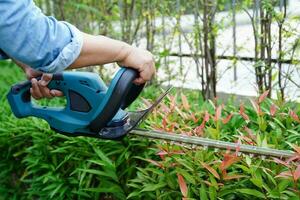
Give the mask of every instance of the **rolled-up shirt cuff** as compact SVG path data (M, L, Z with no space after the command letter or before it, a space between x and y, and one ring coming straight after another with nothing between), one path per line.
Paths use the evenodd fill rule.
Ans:
M66 45L59 54L49 65L40 67L35 70L37 70L48 73L53 73L60 72L64 70L68 67L79 57L82 47L83 43L83 39L82 34L76 27L66 22L62 22L65 23L68 27L72 35L71 42Z

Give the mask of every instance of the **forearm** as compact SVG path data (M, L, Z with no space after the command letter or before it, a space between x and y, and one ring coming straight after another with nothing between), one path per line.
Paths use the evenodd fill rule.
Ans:
M129 45L124 42L119 41L108 38L104 36L94 36L83 33L83 43L79 57L69 66L69 69L77 68L94 65L100 65L108 63L116 62L123 66L132 68L136 69L139 73L139 77L133 81L137 84L142 84L151 79L155 72L155 66L154 59L152 54L146 50L139 49Z
M84 33L82 33L83 35L83 44L81 52L79 56L75 61L69 68L70 69L78 68L83 67L94 65L100 65L108 63L116 62L120 62L124 60L130 53L132 49L132 47L124 42L115 40L104 36L95 36Z
M25 70L29 67L27 65L12 58L11 60L16 64L25 72L27 71Z

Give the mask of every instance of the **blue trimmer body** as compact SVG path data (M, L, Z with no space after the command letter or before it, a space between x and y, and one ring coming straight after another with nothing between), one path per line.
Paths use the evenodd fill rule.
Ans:
M37 105L32 102L30 93L31 81L26 81L12 86L10 91L7 96L8 101L15 116L21 118L32 116L38 117L47 121L52 129L64 134L75 136L81 135L109 139L118 139L124 136L129 130L133 128L132 121L130 123L130 113L124 111L138 96L145 85L136 85L132 82L138 75L137 71L129 68L122 68L116 73L108 88L97 74L86 72L66 72L54 74L52 79L48 86L51 89L57 89L63 92L66 98L67 102L66 106L62 108L54 107L44 107ZM136 120L140 120L139 116ZM134 122L135 126L138 122Z

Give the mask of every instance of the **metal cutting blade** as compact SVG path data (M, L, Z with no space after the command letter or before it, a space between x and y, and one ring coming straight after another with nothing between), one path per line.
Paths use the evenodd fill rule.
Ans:
M170 91L173 87L169 87L164 93L159 96L151 106L144 110L132 112L128 112L129 116L128 122L123 125L124 126L114 127L106 127L102 129L101 130L98 134L98 137L106 139L117 140L121 139L128 133L132 130L136 128L140 123L146 119L146 118L153 110L163 99Z

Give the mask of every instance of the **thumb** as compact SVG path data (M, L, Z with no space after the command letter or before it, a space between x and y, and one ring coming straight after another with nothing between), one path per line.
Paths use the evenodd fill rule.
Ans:
M136 85L140 85L145 83L145 80L144 80L140 77L138 78L133 81Z
M43 74L40 82L42 86L47 86L49 82L50 82L52 78L52 74L44 73Z

